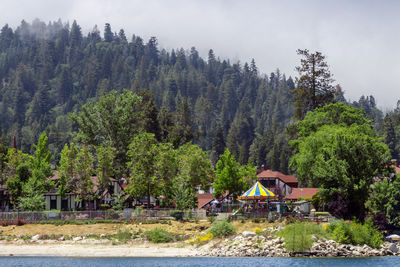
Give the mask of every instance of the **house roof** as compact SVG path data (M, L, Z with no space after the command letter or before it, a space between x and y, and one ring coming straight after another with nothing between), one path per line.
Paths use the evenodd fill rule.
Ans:
M267 169L268 170L264 170L258 174L257 175L258 178L277 178L288 184L291 183L298 183L298 181L296 177L291 175L286 175L280 172Z
M199 209L202 208L213 200L214 200L214 198L213 194L209 193L206 193L202 194L198 194L198 207Z
M300 198L305 199L311 199L312 197L313 196L318 193L318 188L292 188L292 193L289 195L285 197L285 199L290 200L296 200Z

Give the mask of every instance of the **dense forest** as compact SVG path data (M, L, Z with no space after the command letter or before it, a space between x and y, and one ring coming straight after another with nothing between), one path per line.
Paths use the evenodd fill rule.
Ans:
M296 87L295 80L280 73L279 69L267 75L260 73L254 60L249 63L232 62L219 59L211 49L206 60L201 58L195 47L186 50L182 48L170 51L159 48L155 36L146 41L138 36L127 37L123 29L113 32L110 24L106 23L102 34L96 25L86 36L75 20L71 25L61 21L46 23L36 20L30 24L24 21L15 30L6 25L0 31L0 132L5 146L11 146L14 135L17 148L32 154L36 142L43 131L47 132L49 145L54 163L58 162L64 145L76 137L77 126L70 113L78 114L85 103L98 100L101 96L114 90L119 93L126 89L136 92L149 102L154 101L155 107L153 116L157 122L153 131L159 139L179 144L179 137L185 137L207 151L214 165L225 148L229 148L233 156L242 164L249 162L256 166L264 164L271 169L289 172L288 163L291 152L287 142L290 137L286 130L293 117L294 109L292 92ZM383 120L383 114L377 107L373 96L363 97L348 105L363 109L367 117L372 120L377 131L385 138L393 157L397 159L400 146L400 108L388 113ZM337 84L335 100L346 103L341 87Z

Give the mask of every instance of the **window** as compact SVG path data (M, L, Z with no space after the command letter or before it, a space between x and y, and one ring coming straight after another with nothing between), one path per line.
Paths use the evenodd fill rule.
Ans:
M68 208L68 199L62 199L61 202L61 209L63 210L67 210Z
M57 209L57 199L51 199L50 202L50 209L53 210L53 209Z

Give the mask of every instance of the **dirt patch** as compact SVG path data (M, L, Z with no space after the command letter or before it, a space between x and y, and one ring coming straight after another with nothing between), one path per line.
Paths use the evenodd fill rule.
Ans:
M115 234L122 225L120 224L101 224L79 225L62 225L58 226L49 224L28 224L21 226L14 226L0 227L3 235L32 235L32 236L37 234L42 235L72 235L105 234Z

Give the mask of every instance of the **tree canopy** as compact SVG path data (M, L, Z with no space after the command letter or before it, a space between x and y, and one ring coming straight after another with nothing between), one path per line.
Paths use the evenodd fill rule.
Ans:
M213 185L214 189L214 197L220 197L226 193L231 196L235 199L245 190L247 189L256 178L256 168L248 165L241 166L235 159L227 148L220 158L216 165L215 178Z
M343 215L346 219L355 216L362 220L365 215L365 203L368 198L368 194L375 177L385 174L389 174L390 156L388 149L373 129L370 121L364 118L361 112L357 109L349 107L342 103L338 103L325 106L307 114L304 120L298 123L299 138L290 142L297 153L291 159L291 166L295 169L299 179L303 184L321 188L320 193L326 203L343 199L348 209Z

